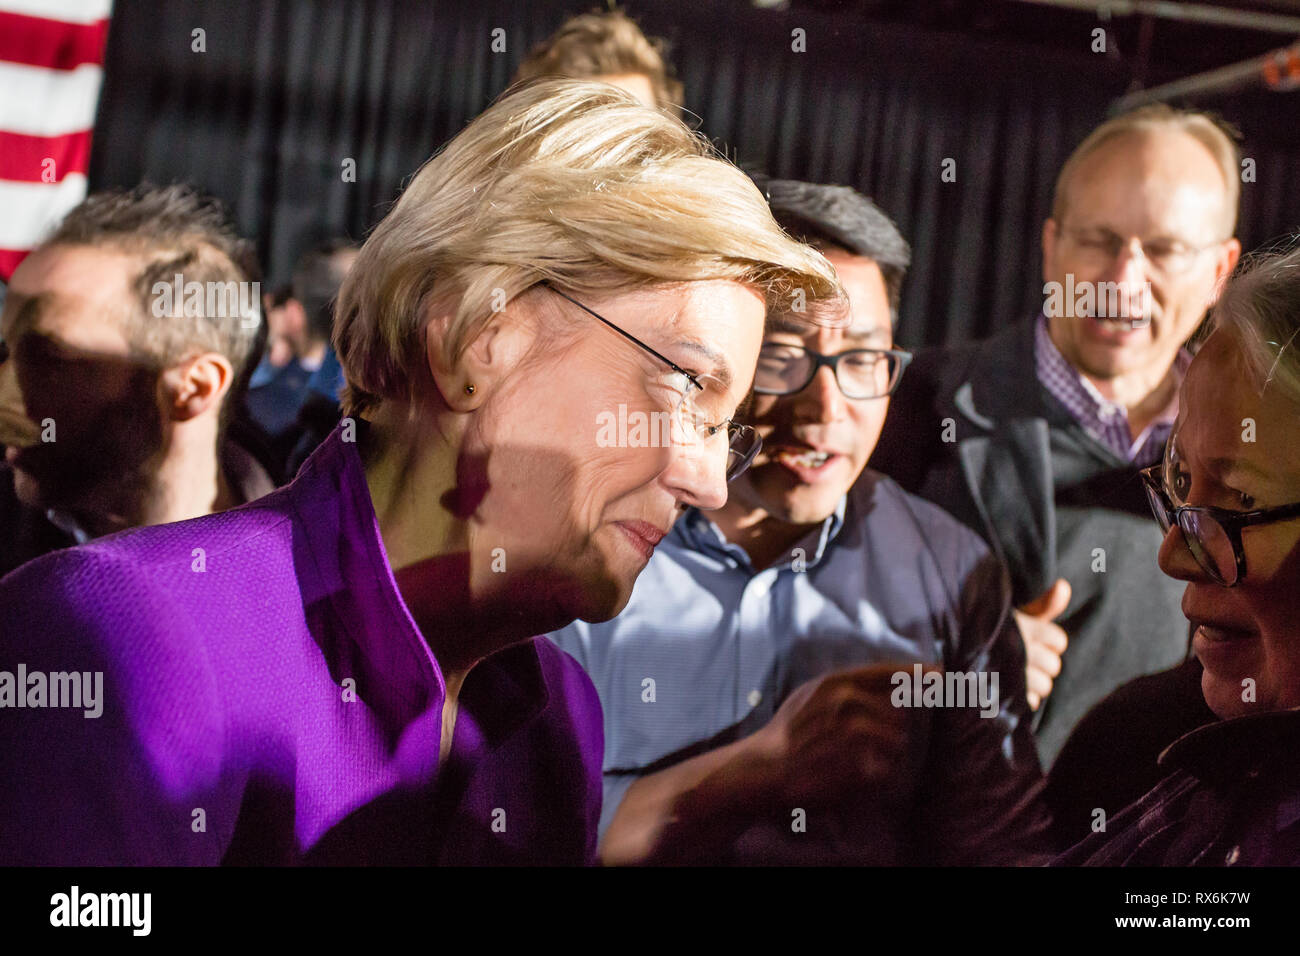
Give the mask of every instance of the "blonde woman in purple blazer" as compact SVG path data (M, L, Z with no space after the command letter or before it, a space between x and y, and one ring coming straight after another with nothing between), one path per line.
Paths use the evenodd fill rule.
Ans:
M754 433L732 421L750 386L768 312L802 312L810 320L839 321L844 301L830 265L777 228L758 189L677 120L603 84L553 80L501 98L421 170L363 247L338 302L334 343L347 379L343 422L287 488L228 513L121 534L31 562L0 583L0 699L0 806L0 864L435 863L586 863L593 855L600 798L601 712L591 683L573 660L537 635L577 620L605 621L624 607L636 578L683 505L715 508L758 447ZM86 675L100 715L51 703L52 674Z

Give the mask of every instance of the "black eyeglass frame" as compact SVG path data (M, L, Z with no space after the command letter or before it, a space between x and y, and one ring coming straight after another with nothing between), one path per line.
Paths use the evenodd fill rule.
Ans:
M863 348L851 349L832 355L825 355L803 346L790 343L764 343L764 349L770 344L784 348L799 349L812 359L813 365L806 379L797 387L782 391L763 388L756 383L753 390L757 394L780 396L787 396L799 393L809 385L822 367L830 367L837 386L843 395L853 401L863 401L888 397L896 391L901 381L905 370L914 357L913 353L899 349L881 349ZM890 355L899 361L897 376L887 391L880 395L859 397L851 396L845 390L839 378L838 369L839 362L846 357L865 353L873 355Z
M541 285L578 307L671 368L674 372L683 376L700 391L706 390L695 374L688 371L649 345L559 289L544 279ZM731 482L747 470L762 447L762 440L752 427L729 418L717 423L712 423L707 426L713 430L710 435L725 426L729 434L728 451L737 436L747 434L753 436L753 446L743 457L737 466L727 469L726 480Z
M1241 532L1245 528L1300 517L1300 502L1269 508L1240 512L1209 506L1173 505L1160 476L1162 465L1156 464L1140 471L1154 515L1165 533L1176 524L1193 556L1204 571L1223 587L1234 587L1244 579L1247 571ZM1236 576L1230 583L1219 572L1203 543L1189 529L1182 519L1185 514L1202 515L1214 521L1228 538L1234 552Z

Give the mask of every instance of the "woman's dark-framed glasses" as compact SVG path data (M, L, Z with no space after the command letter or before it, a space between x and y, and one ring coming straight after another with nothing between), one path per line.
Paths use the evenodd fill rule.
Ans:
M557 288L549 282L541 282L544 286L598 320L666 365L685 380L681 403L675 410L685 423L689 423L701 440L707 442L726 430L728 454L725 476L728 482L733 481L749 467L762 446L762 439L752 427L727 419L713 423L705 422L698 413L694 396L707 390L705 382L716 382L711 377L689 372L638 338Z
M1226 587L1233 587L1243 579L1246 573L1246 564L1242 541L1243 528L1300 517L1300 502L1271 508L1240 512L1208 506L1173 505L1161 478L1162 465L1154 465L1141 471L1149 502L1162 531L1167 534L1170 528L1177 524L1191 553L1202 569L1218 583Z
M824 355L800 345L767 342L761 348L753 390L759 394L782 396L798 393L807 387L822 366L830 367L842 394L848 399L872 399L889 395L897 388L904 370L914 356L909 352L897 349L850 349L834 355Z

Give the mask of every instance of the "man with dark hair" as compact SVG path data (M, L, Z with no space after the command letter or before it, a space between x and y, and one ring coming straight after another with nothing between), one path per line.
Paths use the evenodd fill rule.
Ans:
M226 439L227 429L265 339L252 245L236 236L221 206L181 186L95 194L71 211L52 236L25 258L11 278L0 320L0 436L8 467L0 470L0 574L42 553L129 527L170 522L225 509L273 490L268 476L246 451Z
M605 862L988 864L1036 862L1045 851L1046 816L1034 793L1040 774L1027 721L1023 647L1011 617L1004 571L973 532L865 468L909 355L892 348L893 318L910 251L892 223L868 199L845 187L768 180L765 185L775 217L791 234L822 249L849 294L850 327L816 330L793 313L776 322L764 339L748 419L764 438L762 451L717 512L686 511L658 546L622 615L604 624L575 623L550 637L585 665L603 699L606 741L601 853ZM935 699L928 710L909 693L916 684L939 679L941 670L980 692Z
M682 108L682 85L674 76L667 60L663 41L648 39L633 20L619 10L578 15L567 21L550 37L534 49L516 71L514 82L521 83L549 77L603 80L624 89L648 105L676 111Z
M1150 512L1138 472L1160 460L1178 410L1178 389L1191 357L1185 347L1241 252L1234 232L1240 188L1238 151L1230 135L1208 115L1156 105L1113 118L1092 131L1063 166L1042 235L1044 304L1041 314L1009 326L985 342L921 354L901 388L872 465L976 529L1007 564L1030 657L1036 737L1043 765L1052 764L1071 731L1088 709L1125 681L1175 665L1187 654L1188 632L1180 611L1182 586L1161 574L1155 559L1163 537Z
M293 272L291 297L284 304L285 315L281 330L290 340L294 356L278 368L265 359L258 368L250 387L247 403L249 416L265 434L275 460L282 463L290 454L302 433L298 418L305 404L318 392L335 402L341 371L330 347L334 313L334 301L359 249L351 240L339 238L329 240L311 248L300 257Z
M791 180L775 180L757 176L756 181L765 192L779 223L790 233L824 252L846 252L874 263L883 280L889 303L892 325L896 325L902 284L910 261L910 249L892 221L874 204L849 187L821 185Z

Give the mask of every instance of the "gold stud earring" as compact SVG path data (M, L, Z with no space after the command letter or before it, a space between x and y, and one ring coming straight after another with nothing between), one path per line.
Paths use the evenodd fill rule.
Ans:
M470 395L474 394L475 390L475 386L472 384L467 384L465 387L465 392Z

